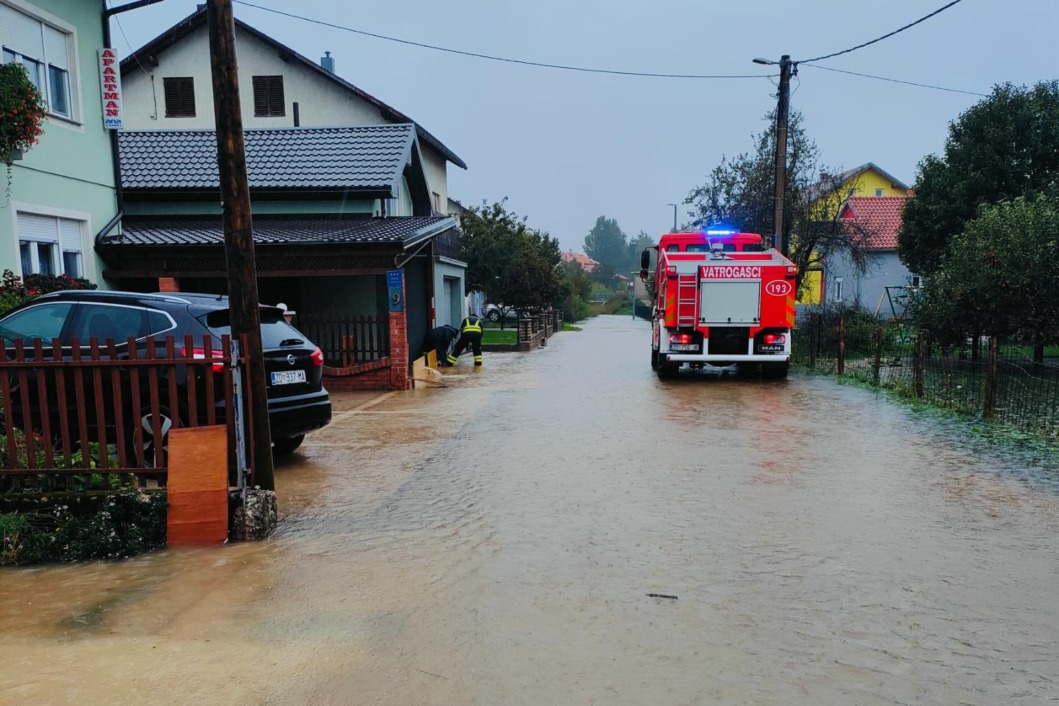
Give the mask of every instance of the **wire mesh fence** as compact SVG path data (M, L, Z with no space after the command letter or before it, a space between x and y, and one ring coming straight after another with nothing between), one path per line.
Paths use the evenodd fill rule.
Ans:
M1035 363L1028 348L994 338L970 339L960 346L941 346L931 343L910 324L896 321L882 322L864 317L851 317L811 314L794 340L793 362L819 373L842 375L870 385L890 389L896 392L960 414L1007 423L1021 430L1054 439L1059 437L1059 361L1046 359Z

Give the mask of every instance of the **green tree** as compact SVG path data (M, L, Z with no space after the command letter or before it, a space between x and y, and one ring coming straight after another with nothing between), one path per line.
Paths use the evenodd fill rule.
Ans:
M898 249L901 260L914 272L928 276L938 270L951 241L976 216L980 207L1021 196L1031 197L1044 192L1056 193L1059 188L1059 81L1040 82L1032 88L1003 85L995 87L991 95L968 110L950 125L943 156L929 155L920 162L914 195L906 204Z
M559 297L559 307L562 311L565 321L577 321L586 318L589 312L588 304L593 288L593 281L578 262L574 261L561 263L560 270L561 275Z
M490 205L484 202L481 206L472 208L461 217L461 232L460 241L461 257L467 264L467 289L483 291L489 301L521 312L545 309L558 301L560 281L558 267L561 258L558 241L547 234L529 227L526 218L507 211L504 200Z
M963 232L953 238L937 269L911 307L911 312L918 323L941 342L958 343L967 335L1021 336L1034 345L1034 359L1043 363L1044 344L1059 337L1059 227L1059 198L1041 194L1031 199L1021 197L983 208L978 217L966 223Z
M837 221L837 209L848 189L857 186L841 179L838 170L827 168L822 162L818 146L807 134L802 115L795 110L789 118L786 180L783 227L788 256L798 267L796 286L800 289L806 272L833 256L842 256L857 270L864 272L871 261L866 234L860 226ZM726 157L710 172L705 183L692 189L684 203L690 205L695 227L723 224L746 232L763 234L768 245L772 235L774 218L775 130L769 129L751 137L755 145L754 151L741 153L730 159ZM775 110L765 115L767 124L775 125Z
M610 281L616 273L623 272L629 269L629 262L628 239L615 219L599 216L596 222L584 241L584 248L587 255L601 264L592 273L603 281Z

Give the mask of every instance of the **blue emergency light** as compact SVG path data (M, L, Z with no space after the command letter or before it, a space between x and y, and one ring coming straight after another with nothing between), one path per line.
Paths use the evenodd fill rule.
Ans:
M727 229L720 229L713 228L705 230L705 234L709 236L715 236L732 235L737 233L738 231Z

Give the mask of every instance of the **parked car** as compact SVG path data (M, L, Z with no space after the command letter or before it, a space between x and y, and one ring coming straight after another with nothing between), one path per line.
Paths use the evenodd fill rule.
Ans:
M490 303L485 305L483 309L483 317L492 322L498 322L502 319L514 321L518 319L518 312L513 308L503 307L505 306Z
M165 338L172 336L178 349L183 347L186 335L192 336L196 346L191 355L204 355L206 350L197 348L208 335L215 351L220 351L223 335L230 335L229 306L225 296L183 293L165 294L83 290L57 292L40 296L0 317L0 338L10 357L14 339L25 339L27 346L39 338L48 343L59 338L68 356L75 337L82 347L94 336L103 344L108 338L116 342L118 357L128 357L128 338L136 339L138 358L146 349L146 337L154 335L158 355L164 355ZM270 425L275 455L292 453L303 442L305 434L329 424L332 404L322 384L323 355L320 349L286 321L280 308L263 306L260 311ZM130 400L122 408L134 410L126 420L106 420L107 425L127 431L138 423L144 432L145 455L153 457L154 439L148 438L157 427L165 434L172 425L170 415L183 411L162 409L162 423L156 427L151 407L141 400ZM19 410L11 410L13 419L21 419ZM188 380L177 379L182 391ZM182 392L177 399L188 399Z

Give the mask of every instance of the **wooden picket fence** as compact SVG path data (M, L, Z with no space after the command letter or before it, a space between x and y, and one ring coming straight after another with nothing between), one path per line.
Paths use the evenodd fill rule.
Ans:
M181 342L172 337L122 341L90 339L84 344L75 338L66 347L57 339L46 345L42 340L6 341L0 361L0 492L71 487L63 478L90 475L103 487L111 487L112 478L134 476L142 485L150 480L164 485L167 473L166 441L169 429L224 424L229 429L229 478L235 486L238 477L235 460L235 415L226 411L233 409L235 367L227 335L217 349L209 335L198 341L187 335Z

